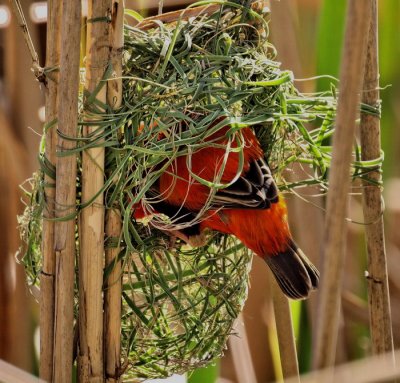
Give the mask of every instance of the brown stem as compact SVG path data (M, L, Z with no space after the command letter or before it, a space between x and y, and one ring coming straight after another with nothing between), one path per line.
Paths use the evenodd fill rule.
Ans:
M246 330L243 319L243 314L240 314L236 321L234 328L238 335L236 336L230 336L228 340L230 348L237 380L240 382L253 383L257 383L257 378L255 372L250 350L249 343Z
M296 12L295 3L291 0L271 1L271 29L272 41L276 48L278 53L278 59L282 64L282 69L291 68L296 78L303 78L304 74L297 40L298 34L298 28L296 28L296 21L298 17ZM315 265L319 265L319 254L322 236L323 218L323 212L300 198L296 198L296 195L292 195L287 200L290 226L293 230L294 237L297 243L307 256ZM311 176L312 170L295 163L290 172L284 175L291 181L301 180L306 176ZM306 302L312 329L314 324L318 322L316 315L316 294L312 294ZM305 82L300 82L295 85L303 93L309 91ZM319 194L318 186L312 187L310 186L307 190L308 195ZM323 201L322 197L312 197L312 202L317 205L323 206Z
M284 379L299 376L299 370L295 340L289 303L288 299L284 295L278 285L274 277L271 276L272 295L278 340L282 371ZM298 382L300 382L299 378L298 378Z
M400 366L393 365L393 353L387 353L382 355L374 356L360 360L354 361L349 363L312 372L302 376L301 383L307 383L363 383L388 382L395 382L396 378L400 377ZM297 379L290 379L284 382L287 383L297 383ZM400 352L398 349L395 353L395 357L400 358Z
M56 255L55 288L55 315L53 375L52 381L63 383L70 383L72 379L73 331L74 312L75 240L75 218L55 222L55 251ZM58 108L58 129L64 135L72 138L76 137L78 117L79 63L80 22L75 22L81 18L81 4L79 0L64 0L63 4L61 36L62 46L60 61L60 75L59 96L60 102ZM75 212L76 196L76 154L57 157L56 174L56 217L72 216ZM62 152L74 148L75 144L74 140L66 140L58 135L57 144L58 150Z
M381 188L364 181L363 196L364 221L372 223L365 226L368 257L368 294L370 325L373 353L379 354L393 350L393 342L387 268L384 234ZM378 29L377 0L370 0L371 16L364 81L364 90L362 100L367 105L376 106L379 101L379 76L378 53ZM370 114L362 113L360 131L362 160L367 161L381 157L380 122L379 118ZM379 171L369 172L368 177L375 181L381 181L381 175Z
M105 366L106 383L115 383L120 381L119 377L121 366L121 349L121 291L122 287L121 274L121 262L117 259L120 251L119 240L122 228L121 216L118 206L110 207L106 215L106 233L107 237L119 241L116 247L107 248L105 252L105 257L106 267L112 265L112 269L105 283L104 322ZM108 81L107 96L108 102L115 110L121 105L122 99L122 52L124 40L123 31L124 0L114 0L112 8L112 41L111 60L114 71L113 76L115 79Z
M82 210L80 217L80 246L79 269L79 332L80 336L78 361L80 382L104 382L103 347L103 290L104 244L104 197L101 193L89 206ZM88 15L86 49L86 79L85 88L89 95L97 88L109 63L110 45L110 24L108 20L111 14L111 0L90 0L88 4ZM95 147L82 152L82 204L87 203L104 186L104 162L105 152L104 147ZM106 86L102 86L95 99L106 104ZM83 135L88 136L100 127L91 125L83 127ZM96 117L86 115L85 120L93 122L100 120L102 116ZM90 109L91 105L85 105L85 110ZM87 102L87 96L83 102Z
M346 28L343 54L341 67L339 97L333 144L332 166L329 176L329 189L327 197L327 207L322 254L323 264L318 312L319 323L314 350L313 368L320 368L333 365L335 358L340 312L341 283L344 270L346 226L346 219L348 200L348 191L350 184L350 171L351 155L359 104L359 93L362 85L363 69L365 64L366 38L368 34L370 7L367 1L350 0L348 4Z
M43 229L42 244L43 264L42 273L40 279L40 335L40 377L47 381L51 381L53 368L54 319L54 281L56 261L54 249L54 222L45 218L54 218L55 207L54 203L55 197L55 187L45 187L46 208L43 214ZM48 6L48 12L49 16L47 26L46 67L52 67L59 65L60 53L61 3L55 1L49 1ZM54 77L54 81L48 81L45 94L46 125L52 123L57 117L58 85L58 71ZM56 166L56 156L55 156L57 140L56 130L53 126L52 128L47 129L46 136L45 156L52 165ZM50 177L46 173L45 178L45 185L53 185L56 181Z
M112 265L112 270L108 276L105 286L104 338L105 346L105 368L106 382L109 383L119 382L119 375L121 367L121 349L121 292L122 288L121 279L121 261L117 260L120 249L119 245L118 247L106 249L106 266ZM121 232L121 218L119 210L110 209L106 216L106 233L108 238L114 238L118 240Z

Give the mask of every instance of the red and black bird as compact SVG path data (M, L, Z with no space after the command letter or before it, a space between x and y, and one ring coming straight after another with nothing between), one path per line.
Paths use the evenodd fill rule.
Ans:
M155 211L168 216L184 228L175 234L192 244L197 245L207 228L235 236L247 247L253 251L265 261L272 271L283 292L291 299L302 299L307 297L311 291L317 288L320 273L293 241L288 225L286 204L276 185L270 170L265 160L263 151L252 129L248 126L227 135L231 127L225 126L206 139L210 144L190 154L177 157L164 172L151 192L155 196L161 197L151 206ZM216 190L197 180L199 177L211 183L218 179L219 183L230 185ZM134 214L136 218L143 218L147 214L139 203ZM239 141L243 149L242 159L237 149ZM225 150L228 145L234 150ZM242 169L239 175L237 169Z

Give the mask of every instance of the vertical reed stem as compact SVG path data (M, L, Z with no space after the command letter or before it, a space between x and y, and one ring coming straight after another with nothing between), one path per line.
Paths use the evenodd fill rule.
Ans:
M281 63L283 68L290 68L296 77L303 78L303 69L298 47L296 22L297 16L294 3L291 0L271 1L271 27L272 41L276 48L278 53L278 58ZM287 198L290 226L294 233L298 245L305 252L307 256L314 264L319 265L319 254L322 237L323 217L322 211L300 199L296 196L292 196L296 198ZM310 177L313 171L298 164L294 164L292 168L292 172L288 172L287 177L291 180L302 179L307 173ZM310 320L310 326L317 322L316 317L317 298L316 294L312 294L305 303L308 309ZM306 82L300 82L296 84L297 89L303 93L307 91ZM322 206L323 202L322 197L312 197L313 203ZM308 189L310 194L319 195L318 187L313 187L309 186Z
M387 268L382 211L381 189L364 180L363 185L363 208L365 220L368 224L365 227L368 257L368 294L371 336L372 336L372 350L376 354L393 351L393 342ZM363 102L374 107L379 103L379 74L378 51L378 27L377 0L370 0L371 12L371 19L367 51L367 59L365 68ZM378 117L364 113L361 117L360 135L361 139L361 154L364 161L376 159L381 156L380 122ZM381 174L378 170L367 174L370 179L377 181L381 181Z
M361 87L365 63L366 43L369 27L370 4L366 1L350 0L348 4L345 37L340 76L340 87L337 113L333 143L333 153L331 170L329 176L329 189L327 197L327 207L322 254L323 266L321 281L321 289L319 299L318 316L320 325L317 329L317 336L314 351L313 367L318 369L329 366L334 364L338 331L340 310L341 284L344 266L346 226L345 220L348 209L348 191L350 184L350 178L349 174L351 159L351 155L359 103L359 94Z
M240 382L252 383L256 383L257 379L253 363L245 326L243 320L243 314L241 313L238 317L236 321L235 330L238 334L238 336L230 336L228 340L231 351L237 379Z
M104 197L102 192L91 205L82 210L80 217L80 244L79 279L79 382L104 382L103 349L103 293L104 241ZM90 96L99 85L103 77L109 62L110 38L110 30L111 0L88 0L88 10L86 64L86 78L85 89ZM95 147L82 152L82 204L87 202L104 186L104 147ZM106 104L106 87L104 83L95 98L102 103ZM83 135L88 136L97 130L100 126L84 126ZM85 109L88 113L99 106L85 105ZM87 121L95 122L97 117L85 115ZM89 101L87 96L85 102Z
M289 302L280 289L276 282L275 278L271 277L272 295L274 310L276 326L278 338L279 348L283 378L286 379L290 377L299 377L299 369L296 348Z
M59 383L68 383L72 382L73 346L74 294L75 256L75 219L70 217L75 214L76 198L76 156L72 154L67 156L61 156L57 157L56 174L56 218L69 217L69 219L55 222L55 251L56 255L55 294L55 315L53 377L52 381ZM60 61L60 73L59 96L58 111L58 129L62 134L71 138L76 138L78 117L79 63L79 53L81 5L80 0L64 0L63 4L61 37L62 47ZM75 148L76 143L72 140L66 140L58 135L57 144L57 149L61 152Z
M121 262L118 258L120 249L119 242L122 225L120 212L117 207L108 209L106 217L106 234L108 238L113 238L118 240L118 246L106 249L106 266L112 265L112 269L105 283L105 307L104 318L105 366L105 374L107 383L119 382L119 372L121 364L120 358L121 336L121 291L122 287L121 282Z
M40 278L40 378L50 382L52 378L53 364L54 324L54 281L56 262L54 247L54 221L46 220L54 218L55 208L54 202L55 198L55 180L46 174L44 179L45 185L52 185L45 188L46 207L43 213L43 230L42 245L43 263L42 272ZM49 0L48 5L47 39L46 54L46 67L50 68L59 65L60 53L61 4L53 0ZM54 121L57 117L58 85L59 74L54 71L54 77L48 78L45 91L45 102L46 124L48 125ZM57 138L55 126L47 129L45 140L45 155L48 161L55 167L56 163L56 150Z
M120 251L119 240L122 227L120 211L117 206L110 206L106 216L106 234L108 239L117 239L117 246L105 249L105 258L106 266L112 265L112 269L105 283L104 326L105 360L105 375L107 383L119 382L121 335L121 262L117 259ZM112 42L111 61L114 72L112 76L116 78L108 82L107 97L109 105L116 109L121 106L122 98L122 58L124 38L123 33L124 0L114 0L112 8Z

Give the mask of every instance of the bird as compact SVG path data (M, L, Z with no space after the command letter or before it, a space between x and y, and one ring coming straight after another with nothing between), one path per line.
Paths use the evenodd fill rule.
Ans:
M170 163L149 192L152 212L167 215L180 229L170 232L193 246L201 246L204 242L205 234L210 230L235 236L248 248L264 260L271 270L280 288L287 297L293 299L306 299L319 285L319 272L293 240L288 224L286 203L276 184L259 142L252 128L247 126L234 130L229 123L203 139L207 143L199 149L177 157ZM139 202L135 207L134 216L138 221L150 214ZM217 188L214 183L219 183Z

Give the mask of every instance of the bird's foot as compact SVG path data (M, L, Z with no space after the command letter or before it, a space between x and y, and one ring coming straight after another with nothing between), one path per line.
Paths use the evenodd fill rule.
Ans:
M172 234L169 234L169 237L170 235L168 246L169 244L169 249L171 249L175 248L176 240L177 240L177 236Z
M176 230L174 230L169 232L170 236L174 238L179 238L192 247L201 247L206 245L207 241L206 235L204 232L197 235L189 236L188 236L181 232Z

